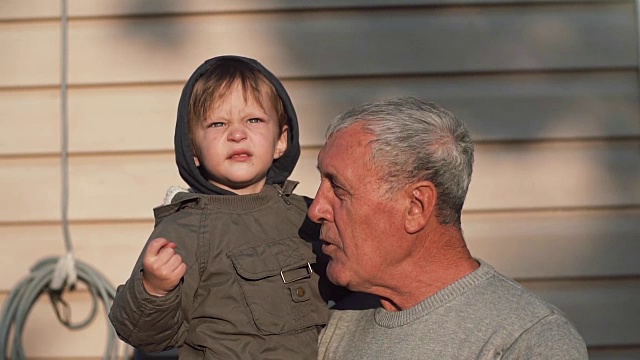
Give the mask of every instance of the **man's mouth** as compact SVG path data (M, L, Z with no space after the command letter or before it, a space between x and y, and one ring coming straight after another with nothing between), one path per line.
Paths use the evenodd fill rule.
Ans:
M333 247L335 247L335 245L331 243L321 239L322 243L322 250L326 255L327 253L327 251L331 249Z

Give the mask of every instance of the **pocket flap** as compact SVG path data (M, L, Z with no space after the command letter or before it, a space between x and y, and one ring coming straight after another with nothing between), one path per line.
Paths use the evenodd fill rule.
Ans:
M258 246L246 247L230 251L227 255L232 262L238 274L246 279L257 280L271 276L280 275L280 272L306 265L315 263L311 249L305 247L307 244L299 238L291 238L272 242Z

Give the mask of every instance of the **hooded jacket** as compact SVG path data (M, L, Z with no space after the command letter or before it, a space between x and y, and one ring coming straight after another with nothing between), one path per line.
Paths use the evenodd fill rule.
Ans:
M318 226L310 221L306 215L309 199L293 194L296 183L287 180L300 156L297 118L289 97L279 80L255 60L236 56L224 56L208 60L198 67L184 86L178 109L175 137L175 156L180 175L193 191L175 194L170 204L154 209L155 227L149 239L164 237L177 244L176 251L187 265L187 271L179 285L167 295L160 297L149 295L142 284L142 252L129 280L118 288L109 316L119 337L126 342L147 352L161 351L173 347L179 347L180 359L315 359L317 355L317 336L328 320L329 313L326 303L331 286L317 274L324 274L325 263L318 262ZM224 57L247 62L256 68L273 84L284 105L289 125L288 147L284 154L271 165L263 191L256 194L238 195L209 183L196 166L189 138L187 116L190 95L197 80L213 64Z

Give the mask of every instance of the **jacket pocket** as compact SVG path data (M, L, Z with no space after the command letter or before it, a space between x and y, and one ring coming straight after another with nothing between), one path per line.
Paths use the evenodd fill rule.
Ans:
M242 290L244 298L257 328L263 334L281 334L301 330L318 325L324 325L328 319L329 312L318 291L318 276L313 271L311 266L315 261L311 249L307 249L303 240L299 238L288 238L258 246L240 248L227 253L234 266L239 284Z

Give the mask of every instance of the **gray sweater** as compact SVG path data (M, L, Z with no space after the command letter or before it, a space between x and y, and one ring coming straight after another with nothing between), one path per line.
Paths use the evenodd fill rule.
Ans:
M498 273L488 264L481 262L481 266L475 271L411 308L397 312L388 312L382 308L360 311L333 311L330 322L323 331L319 340L319 359L492 359L588 359L585 342L562 312L529 292L514 281Z

